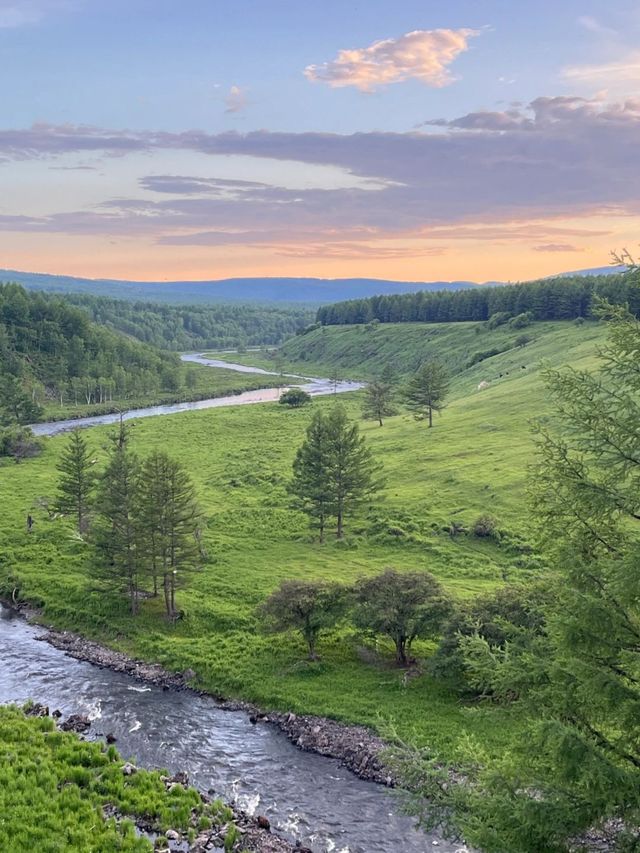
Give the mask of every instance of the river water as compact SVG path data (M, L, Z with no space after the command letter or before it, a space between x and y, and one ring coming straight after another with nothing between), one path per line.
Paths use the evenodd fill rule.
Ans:
M169 415L187 411L277 401L285 388L267 388L244 392L240 394L213 398L197 401L155 406L129 410L122 414L118 413L33 424L31 428L34 434L40 436L51 436L74 429L117 423L121 417L125 420L154 416ZM362 382L342 381L335 383L327 379L311 378L292 375L285 378L305 379L305 384L301 385L312 397L358 390L364 386ZM198 354L185 354L180 357L185 362L197 363L216 368L223 368L243 373L256 373L269 376L281 376L279 374L260 369L209 358Z
M178 692L142 684L129 676L76 660L39 639L45 632L0 605L0 703L22 703L29 699L60 709L65 716L78 711L92 717L92 735L114 733L120 753L147 768L167 768L171 773L186 769L193 784L253 813L266 814L275 829L293 841L299 840L317 853L423 853L436 850L446 853L464 849L416 831L410 819L400 814L395 794L382 786L358 779L335 760L300 751L276 728L262 722L252 726L246 713L224 710L213 700L187 691Z

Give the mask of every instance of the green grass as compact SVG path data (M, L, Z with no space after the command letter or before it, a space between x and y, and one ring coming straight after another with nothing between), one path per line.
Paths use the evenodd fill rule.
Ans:
M0 707L0 850L12 853L73 853L125 851L144 853L154 848L149 839L136 833L134 821L138 818L150 823L159 831L171 828L185 831L189 828L193 809L199 814L212 813L213 806L205 806L197 792L178 785L168 792L159 772L140 771L126 777L122 771L123 762L114 748L100 743L82 741L75 735L57 731L51 718L28 718L16 707ZM107 819L102 811L105 806L113 806L125 820ZM215 803L215 809L221 821L227 817Z
M289 340L278 350L287 370L304 374L327 376L337 367L342 378L368 379L377 375L390 363L401 377L414 371L426 360L441 360L455 378L454 393L469 393L481 382L518 378L525 372L536 371L541 358L557 364L572 362L594 352L595 344L603 339L604 325L594 321L578 325L568 320L533 324L517 331L505 325L491 331L484 323L467 322L435 324L417 323L383 324L376 326L327 326ZM274 370L274 358L265 352L248 352L240 354L215 355L221 359ZM471 367L467 367L477 353L486 353L495 349L505 350L501 354L489 358ZM515 345L516 339L524 333L533 340L521 348Z
M151 406L239 394L245 391L286 384L278 377L270 377L259 374L245 373L224 369L212 369L204 365L195 363L187 365L196 380L191 388L184 387L177 391L156 391L145 394L139 394L105 403L95 403L87 404L79 398L77 405L67 401L62 405L55 401L48 401L44 407L43 421L60 420L103 414Z
M293 459L314 407L335 405L333 398L316 399L311 407L288 411L275 403L204 411L138 421L133 428L133 445L140 454L156 449L166 450L189 467L207 518L204 539L210 559L178 599L187 616L172 628L163 619L161 601L146 601L140 618L129 618L125 603L91 590L89 546L77 540L64 520L50 520L37 499L55 493L55 463L66 438L50 439L41 458L1 467L0 590L18 587L22 596L44 606L44 618L176 670L193 668L199 686L221 695L248 699L270 708L320 714L375 726L392 718L401 734L447 751L465 731L479 738L490 751L499 751L520 722L509 709L461 704L458 698L425 674L408 680L393 666L391 650L384 642L374 649L346 624L320 640L321 663L307 664L302 640L294 636L263 636L254 616L256 606L285 578L325 578L345 583L392 566L402 570L424 569L433 572L453 595L463 600L495 588L507 579L529 578L543 566L539 557L530 553L531 525L525 499L527 469L533 450L529 419L548 410L540 373L543 361L592 366L602 331L598 325L547 324L550 328L534 327L535 342L490 360L458 375L451 402L431 431L404 413L387 420L383 428L367 421L361 428L377 458L383 461L387 483L383 497L348 521L347 542L312 543L304 516L290 509L286 489ZM501 544L464 535L451 538L447 532L452 519L468 526L484 511L496 515L504 537ZM86 433L96 456L104 460L105 428ZM341 397L353 417L360 416L359 394ZM36 517L34 531L27 535L24 521L29 511ZM417 652L425 658L433 649L422 643ZM476 391L479 380L490 380L487 390ZM397 336L397 347L404 346L405 326Z

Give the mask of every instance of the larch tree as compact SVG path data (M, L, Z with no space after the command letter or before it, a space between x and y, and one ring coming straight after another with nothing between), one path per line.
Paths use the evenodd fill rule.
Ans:
M140 475L139 527L141 540L144 545L144 560L153 579L154 593L158 593L158 580L162 583L166 614L170 618L177 616L176 591L179 586L184 586L189 572L196 570L202 560L198 537L201 515L196 499L195 488L187 471L181 464L163 452L154 452L143 462Z
M331 516L331 498L328 486L327 477L329 462L329 447L326 416L322 410L316 410L313 415L307 429L305 441L298 450L293 463L293 477L288 489L294 498L294 505L307 514L311 528L317 530L319 541L323 542L327 523Z
M79 534L85 533L88 528L89 518L96 478L93 467L94 463L85 440L80 429L74 429L71 434L69 440L60 457L57 467L59 475L57 497L55 503L55 510L65 515L74 515Z
M363 415L364 419L377 420L380 426L383 427L383 418L389 417L397 413L393 405L395 394L393 385L387 382L384 379L380 378L371 382L366 386L363 404Z
M404 395L405 404L413 413L417 420L428 420L429 427L433 427L433 413L442 411L449 389L449 375L445 367L437 361L431 361L424 364L418 369L405 388Z
M96 547L103 561L102 566L104 573L117 589L125 592L128 596L132 615L138 612L140 586L144 571L140 541L140 466L137 457L128 449L123 428L115 440L108 463L99 484L97 507L100 514L96 532Z
M344 517L381 489L384 484L379 475L383 466L376 461L367 445L364 437L360 435L358 423L349 423L346 411L342 405L335 405L327 416L326 425L328 439L329 463L326 474L332 512L336 519L336 533L338 540L344 536Z

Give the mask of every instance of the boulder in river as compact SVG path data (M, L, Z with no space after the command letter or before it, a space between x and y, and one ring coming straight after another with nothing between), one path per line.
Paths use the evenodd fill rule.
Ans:
M71 714L68 719L61 723L60 728L64 731L69 731L78 733L82 733L89 729L91 722L88 716L81 714Z

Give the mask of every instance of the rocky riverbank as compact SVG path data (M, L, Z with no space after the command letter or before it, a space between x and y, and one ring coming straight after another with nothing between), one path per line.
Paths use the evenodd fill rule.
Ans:
M221 697L212 696L223 709L246 711L253 723L275 725L300 749L336 759L360 778L389 786L395 784L391 774L384 766L381 756L385 746L381 738L363 726L343 724L323 717L264 711L249 703L227 700ZM126 674L142 682L174 690L192 689L200 695L210 695L191 687L197 675L191 669L180 673L171 673L159 665L137 660L68 631L49 630L41 639L79 660Z

